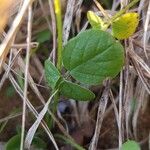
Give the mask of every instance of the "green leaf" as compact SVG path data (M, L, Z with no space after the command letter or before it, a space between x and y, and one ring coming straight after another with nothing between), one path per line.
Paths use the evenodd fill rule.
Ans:
M63 62L64 66L69 72L71 76L82 83L90 85L94 85L102 83L103 80L107 78L112 78L116 76L120 71L123 66L124 62L124 50L121 44L112 37L109 33L96 29L91 29L85 31L81 33L76 37L70 40L65 46L63 52Z
M46 42L46 41L50 40L51 34L51 33L47 28L46 30L39 32L37 36L37 42L42 43Z
M14 96L15 92L15 90L13 86L11 85L7 87L6 92L6 96L10 98Z
M139 15L136 13L127 13L123 15L115 20L112 24L112 30L113 36L120 40L128 38L134 33L138 25L139 21Z
M105 27L105 24L101 18L93 12L92 11L88 11L87 14L87 16L88 20L93 28L102 29L102 31Z
M140 147L138 143L134 141L129 140L123 144L121 148L121 150L140 150Z
M34 137L32 144L36 150L45 150L47 146L46 142L42 140L42 139L38 137Z
M48 84L53 90L55 88L58 82L61 78L61 75L58 70L50 60L46 60L45 63L45 73L46 79L48 83Z
M9 140L6 144L6 150L20 150L21 135L19 134L16 135L9 139ZM34 137L33 141L32 146L38 150L42 150L46 149L46 145L47 146L45 142L40 138L38 137Z
M95 94L89 90L80 86L79 85L68 81L65 81L61 83L60 88L60 93L68 98L71 98L76 100L85 101L91 100L95 98Z
M16 135L11 138L9 140L6 144L6 150L20 150L20 146L21 136L20 135Z

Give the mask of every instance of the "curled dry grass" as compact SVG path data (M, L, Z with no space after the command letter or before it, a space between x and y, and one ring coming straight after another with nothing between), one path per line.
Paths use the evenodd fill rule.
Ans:
M71 118L72 122L75 122L76 126L81 126L85 124L96 124L90 136L92 138L89 149L96 150L98 146L106 147L105 145L108 141L101 145L101 139L105 133L103 131L105 119L113 112L115 117L110 119L110 121L106 124L115 124L116 128L118 128L115 133L118 139L113 146L120 147L123 142L131 138L136 140L141 144L148 143L148 134L144 137L141 138L141 134L138 132L142 132L145 128L139 128L143 115L149 108L150 80L150 64L149 60L150 54L150 19L150 2L145 0L140 0L137 6L129 11L137 11L140 15L140 23L136 32L133 36L123 42L125 47L125 65L119 76L119 80L114 80L112 86L110 86L110 82L104 83L104 85L98 88L97 100L92 104L92 108L89 109L89 103L84 103L72 101L71 100L72 110L71 116L76 116ZM56 62L57 36L56 27L56 21L53 4L54 3L50 0L41 1L43 0L25 0L27 1L15 0L12 5L8 4L9 10L6 6L7 14L6 19L2 22L2 26L8 25L8 30L0 30L1 36L0 54L1 72L0 88L1 90L7 78L11 83L24 102L22 115L23 117L23 130L25 127L25 123L26 105L33 114L38 118L39 115L35 108L31 103L27 93L27 85L31 88L41 102L41 105L45 105L46 101L39 88L41 86L46 87L44 76L43 74L44 70L41 58L35 53L30 59L31 64L29 61L29 50L33 47L38 45L35 40L36 34L45 29L49 29L53 36L52 40L49 44L50 46L48 58L49 56L54 63ZM70 35L73 36L78 33L87 28L88 24L87 20L84 16L88 8L83 4L83 0L67 0L69 1L62 0L63 20L63 45L68 41ZM121 9L128 4L127 0L114 1L110 10L102 10L97 14L111 17L111 16L116 13L116 10L121 3ZM62 117L60 112L57 117L52 114L50 110L47 110L62 132L69 138L71 138L69 134L59 121L67 123ZM50 130L48 128L45 122L40 120L43 128L49 136L57 150L57 145ZM26 87L23 91L16 79L20 76L18 70L20 70L24 75L23 81L24 79ZM90 9L94 11L99 11L95 4L91 2ZM28 62L24 61L25 56L21 54L24 48L28 56ZM136 108L131 107L131 101L136 104ZM36 68L34 73L28 68ZM4 121L6 118L1 118L0 122ZM113 90L116 86L120 87L116 90ZM11 119L7 115L6 119ZM97 113L97 119L94 117ZM39 23L41 19L43 23ZM17 116L16 114L12 118Z

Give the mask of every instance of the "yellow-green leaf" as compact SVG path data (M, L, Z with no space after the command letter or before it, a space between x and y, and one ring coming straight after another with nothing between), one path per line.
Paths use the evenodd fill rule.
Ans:
M125 14L113 21L112 26L112 30L113 36L120 40L129 38L132 34L133 36L134 31L135 32L139 22L139 15L136 13L127 13Z
M92 11L88 11L87 14L87 16L88 20L93 28L97 28L102 29L105 27L105 24L103 20L97 15Z

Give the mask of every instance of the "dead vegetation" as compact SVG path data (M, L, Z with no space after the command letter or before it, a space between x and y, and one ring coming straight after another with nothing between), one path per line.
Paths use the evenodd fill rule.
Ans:
M122 41L124 45L126 58L124 68L114 80L106 82L102 85L90 88L97 94L96 100L91 102L78 102L71 100L68 102L61 100L59 106L64 105L66 112L58 109L57 114L53 114L47 107L49 115L55 120L56 124L52 131L48 127L44 120L39 120L41 124L40 128L43 128L52 142L48 148L51 149L53 144L56 149L69 150L73 149L73 148L61 142L57 142L53 136L58 132L70 139L75 139L75 141L86 149L94 150L115 149L128 139L133 139L140 143L143 150L147 150L150 149L150 100L150 63L149 59L150 55L150 1L146 0L140 0L136 6L129 10L138 12L140 16L140 23L136 32L133 36L126 40ZM0 88L1 101L0 111L0 124L9 120L8 124L13 124L13 120L22 114L22 130L27 126L33 125L27 122L30 117L26 114L33 114L34 118L38 118L39 114L36 106L44 107L47 102L50 92L45 81L43 63L48 57L56 64L57 36L56 19L52 0L29 0L23 1L19 0L15 0L12 4L4 2L7 7L5 7L6 15L4 22L0 23L0 28L6 26L4 31L0 29L1 36L0 55L0 67L1 71ZM102 5L104 9L99 10L93 1L73 0L61 0L62 8L63 32L63 44L66 44L69 39L89 27L86 16L86 12L89 10L93 10L103 17L107 16L111 17L116 13L118 9L125 6L130 2L127 0L113 0L110 9L103 1ZM47 28L51 34L50 40L44 43L48 51L44 51L43 47L38 49L37 34ZM8 87L10 84L14 87L16 95L14 101L5 101L4 87ZM13 114L11 114L12 108L15 108L16 106L21 108L21 112ZM24 87L20 87L20 80L24 82ZM18 104L21 99L24 105ZM3 131L0 136L2 140L3 138ZM10 138L9 133L5 140ZM4 14L0 11L0 16ZM3 130L7 129L7 125ZM16 130L12 129L13 133ZM35 48L37 51L33 52ZM7 114L6 116L1 114Z

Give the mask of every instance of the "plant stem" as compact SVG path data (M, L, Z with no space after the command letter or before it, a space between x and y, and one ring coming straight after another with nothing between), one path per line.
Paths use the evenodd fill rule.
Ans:
M115 13L117 14L113 16L111 20L111 22L112 22L123 14L129 9L135 5L139 0L133 0L132 2L128 4L125 8L121 10L117 13Z
M62 22L61 9L61 5L60 0L54 0L54 5L56 18L57 32L58 39L57 41L58 45L57 48L57 62L56 66L57 64L57 68L60 72L61 71L62 65L62 48L63 50L62 41ZM57 106L59 101L59 94L57 93L54 97L54 101L52 109L52 111L54 114L57 110ZM52 127L53 121L54 120L50 120L50 127Z
M61 9L61 5L60 0L54 0L54 5L56 17L57 30L58 40L57 44L58 42L57 51L57 67L59 71L61 71L62 65L62 47L63 49L62 42L62 22ZM57 93L54 98L53 112L55 113L57 111L57 107L59 100L59 94Z
M61 9L61 5L60 0L54 0L54 4L56 17L57 27L58 41L57 56L57 66L58 70L61 70L62 64L62 47L63 49L62 42L62 22Z
M126 12L126 11L132 7L139 1L141 0L133 0L132 2L128 4L125 8L121 10L113 16L110 20L111 21L109 21L107 16L105 15L103 16L105 16L107 20L105 28L104 27L103 31L106 31L108 28L115 20L116 19ZM99 3L95 0L94 1L100 10L104 9L102 8L101 8Z

